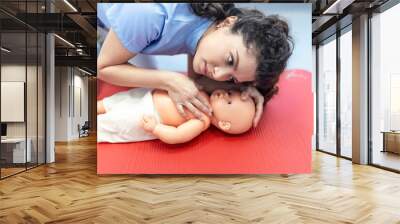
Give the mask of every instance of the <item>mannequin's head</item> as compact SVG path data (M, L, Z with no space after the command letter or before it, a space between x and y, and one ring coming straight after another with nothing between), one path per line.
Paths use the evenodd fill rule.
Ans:
M227 133L232 134L240 134L245 132L249 130L252 126L253 119L255 115L255 104L250 96L247 100L242 100L240 92L231 90L227 91L223 90L215 90L211 95L210 100L211 106L213 110L213 116L211 120L212 124L221 130Z

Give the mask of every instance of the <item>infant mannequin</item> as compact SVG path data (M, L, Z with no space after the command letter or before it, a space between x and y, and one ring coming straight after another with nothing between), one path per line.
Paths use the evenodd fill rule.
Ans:
M153 90L142 88L136 88L124 92L118 93L110 97L98 102L98 142L131 142L158 139L169 144L175 144L187 142L199 135L212 124L224 132L231 134L240 134L246 132L252 127L252 123L255 113L255 105L251 97L245 100L241 99L241 92L235 91L215 90L210 97L204 92L201 92L209 101L214 114L210 117L205 114L203 120L197 119L189 111L185 110L188 115L187 119L180 115L173 102L166 91L162 90Z

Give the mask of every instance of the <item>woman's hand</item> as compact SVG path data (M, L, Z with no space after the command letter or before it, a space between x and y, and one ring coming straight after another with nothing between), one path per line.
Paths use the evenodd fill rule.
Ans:
M264 98L258 90L253 86L247 86L241 94L241 98L244 100L248 99L248 97L252 97L256 104L256 111L255 116L253 120L253 127L256 127L261 118L263 112L263 108Z
M186 76L177 72L176 75L171 75L171 78L169 80L167 89L168 93L171 98L175 103L178 111L183 117L188 117L184 110L185 106L193 115L199 119L203 120L204 113L210 116L212 111L209 103L206 97L202 96L199 91L198 86L196 86L194 82Z

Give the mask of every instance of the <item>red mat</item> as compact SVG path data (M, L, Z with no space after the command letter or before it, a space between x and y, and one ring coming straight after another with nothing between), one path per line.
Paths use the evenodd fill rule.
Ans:
M283 73L279 82L279 93L273 97L264 110L263 116L257 128L239 136L233 136L227 135L212 127L190 142L178 145L168 145L158 140L142 142L113 144L103 143L97 144L97 174L234 174L307 173L311 172L311 146L313 126L313 102L311 73L303 70L288 70ZM98 100L128 88L114 86L98 81Z

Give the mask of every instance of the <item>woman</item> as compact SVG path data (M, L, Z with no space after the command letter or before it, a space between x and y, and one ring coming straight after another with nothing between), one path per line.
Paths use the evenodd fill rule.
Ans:
M110 83L123 86L156 88L166 90L175 103L179 112L185 117L184 106L198 118L202 119L202 111L211 115L210 105L199 93L200 85L210 91L216 88L242 88L242 98L252 97L256 103L256 114L252 126L256 126L262 115L264 101L268 100L276 91L275 85L292 51L286 23L274 16L267 17L257 10L248 10L235 8L233 3L212 3L170 4L100 4L98 11L98 16L102 23L109 29L108 33L98 57L98 78ZM189 54L189 74L199 85L187 76L175 72L154 70L136 67L126 63L131 58L140 53L172 55L185 53Z

